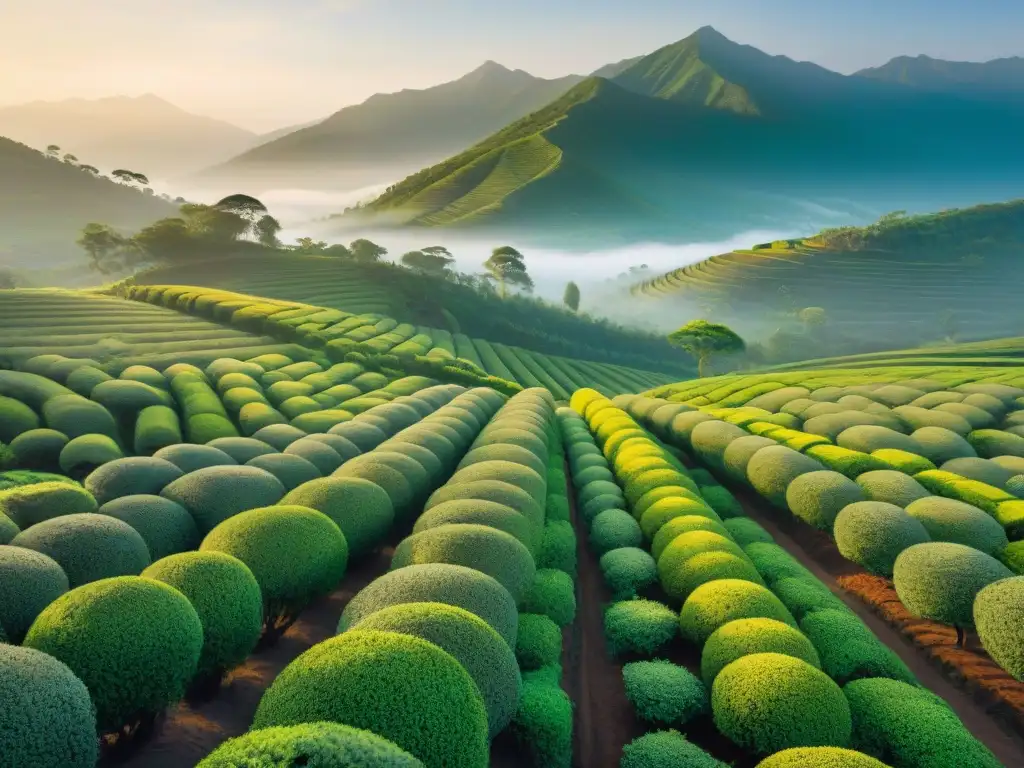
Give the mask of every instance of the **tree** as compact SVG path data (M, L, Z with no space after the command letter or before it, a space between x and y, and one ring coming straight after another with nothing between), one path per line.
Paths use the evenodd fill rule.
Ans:
M56 158L58 157L61 149L58 145L52 144L47 146L46 150L46 154L51 157Z
M211 207L228 212L255 223L269 213L266 207L259 199L243 194L233 194L221 199Z
M64 163L71 164L78 164L78 158L74 155L70 153L65 153L62 159Z
M828 320L826 311L820 307L808 307L803 309L798 313L798 317L805 327L805 332L809 335L814 335L820 332L822 328L826 325Z
M350 244L349 249L353 259L360 262L369 263L379 262L381 258L388 253L387 249L366 239L357 239Z
M109 226L104 224L94 222L86 225L76 243L87 252L90 258L90 267L102 274L109 274L123 266L123 258L131 245L131 241Z
M259 242L265 246L271 248L279 248L281 244L278 236L282 228L281 225L272 215L267 214L260 217L253 226L253 232Z
M79 169L88 173L94 176L99 176L99 170L94 166L86 164L83 164L78 166Z
M155 261L164 261L176 259L195 250L199 241L203 240L203 234L196 232L185 218L165 218L148 226L136 234L132 239L132 243L140 254L145 254Z
M408 252L402 256L401 263L408 268L426 275L447 277L449 273L448 268L455 260L447 249L442 246L430 246L417 251Z
M190 235L198 240L204 240L206 245L233 243L250 230L250 223L236 214L203 204L186 203L180 206L181 217L186 222Z
M328 245L326 241L317 241L310 237L303 237L296 240L295 250L302 254L311 255L320 254L326 249Z
M512 246L501 246L493 250L491 256L483 265L490 277L498 282L500 295L503 299L507 294L507 285L510 284L519 286L530 292L533 288L533 282L528 274L523 255Z
M130 186L140 185L144 186L150 183L146 175L126 169L116 169L111 172L111 176L120 183Z
M348 247L343 244L337 243L328 245L322 252L322 255L343 259L349 259L352 255Z
M725 325L713 323L703 320L695 320L681 327L666 338L670 344L693 355L698 360L698 377L704 377L709 359L715 355L741 352L746 348L742 338Z
M573 313L578 312L581 296L579 287L575 282L571 281L566 285L563 297L563 302Z

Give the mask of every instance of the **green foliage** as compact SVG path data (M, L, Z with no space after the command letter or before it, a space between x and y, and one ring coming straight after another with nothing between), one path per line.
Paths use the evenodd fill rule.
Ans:
M310 765L319 768L423 768L423 763L392 743L370 732L335 723L322 722L260 729L226 741L198 764L197 768L246 768L258 765L267 768L290 768L297 765Z
M310 437L304 437L293 442L283 451L287 455L296 455L312 463L323 476L330 475L341 467L344 462L340 454L330 446L320 441L314 440ZM396 500L401 500L406 503L406 496L412 494L408 487L408 482L404 482L399 485L402 489ZM368 474L374 471L374 467L379 467L379 462L372 461L374 457L370 457L371 466L364 467L364 471ZM348 466L347 471L351 472L353 468Z
M994 556L998 556L1008 544L1007 536L1002 526L988 514L975 507L956 500L930 496L913 502L906 507L906 512L922 524L932 540L957 543L968 546Z
M834 536L837 548L844 557L859 564L872 573L891 577L898 555L909 547L931 541L928 532L920 522L895 505L872 501L854 503L844 508L836 518L834 526Z
M556 521L547 523L544 527L540 554L537 560L537 566L541 568L552 568L563 571L574 578L577 571L577 557L576 536L570 521Z
M820 470L806 473L795 478L786 489L786 500L790 510L803 521L822 530L831 531L834 523L841 510L847 506L865 500L865 494L859 485L841 473L829 470Z
M709 694L703 683L686 669L665 660L631 662L624 665L622 671L626 694L640 720L658 724L684 724L710 710Z
M672 518L658 529L652 540L651 549L651 555L655 560L659 559L667 547L679 536L695 531L706 531L714 533L726 538L730 538L731 534L724 524L712 518L699 514L685 514Z
M243 512L224 521L207 534L201 545L201 552L221 552L237 558L250 569L259 585L264 605L264 623L268 633L283 632L311 601L332 591L344 575L348 560L348 549L345 539L337 525L325 515L315 510L299 506L272 506Z
M1013 456L1024 457L1024 437L1006 431L990 429L982 429L971 432L968 436L968 441L980 457L989 458L999 456Z
M59 455L69 440L66 435L51 429L33 429L22 433L13 439L8 447L13 454L15 465L22 468L46 471L56 471L59 467Z
M890 470L879 470L863 473L856 478L856 482L870 500L878 502L884 502L898 507L905 508L915 501L930 496L928 490L913 478L900 471Z
M134 437L134 446L135 452L141 455L150 455L167 447L181 443L183 439L180 423L177 413L172 408L161 405L154 405L146 408L141 411L136 419Z
M729 622L745 618L770 618L795 627L796 622L776 596L763 586L749 581L727 578L708 582L696 588L683 605L679 618L680 631L684 638L701 647L715 630Z
M606 608L604 616L604 631L609 651L613 656L632 654L652 656L669 643L679 634L679 616L665 604L650 600L636 599L616 602Z
M78 395L68 394L49 398L43 404L42 413L46 426L73 438L94 434L105 435L114 439L117 435L117 428L113 416L101 405Z
M703 320L695 320L676 330L667 337L670 344L683 350L694 356L698 362L698 376L704 377L705 367L712 355L738 353L745 350L745 343L737 334L725 325L713 323Z
M95 512L98 506L93 496L80 485L52 480L14 487L0 492L0 512L12 521L23 531L38 523L64 515Z
M924 471L935 469L934 463L914 452L909 452L896 449L881 449L870 452L873 456L891 465L898 471L911 475Z
M180 505L162 497L150 495L132 495L118 498L103 505L98 512L126 523L136 530L145 542L153 562L167 556L196 548L200 541L199 532L191 515Z
M545 615L561 627L567 626L573 622L576 612L575 586L571 577L563 571L552 569L539 569L536 573L533 584L522 605L524 613Z
M215 466L193 471L166 486L160 495L185 507L194 518L201 534L206 534L223 522L242 512L275 504L285 495L284 485L272 475L259 468L236 466Z
M774 538L756 522L746 517L735 517L724 521L723 525L733 539L742 547L752 543L773 543Z
M280 502L285 505L297 505L317 510L328 516L341 530L349 547L350 556L357 557L371 550L379 544L389 531L394 520L394 510L391 500L382 488L367 480L353 477L332 477L313 480L288 493Z
M9 443L23 433L37 429L41 426L38 415L27 405L16 399L0 396L0 443Z
M5 703L0 719L0 753L8 765L26 768L48 768L55 765L64 768L92 768L97 764L99 743L96 737L96 718L88 689L66 665L45 653L0 642L0 699Z
M4 514L0 513L0 545L8 544L20 531L17 525Z
M989 584L1014 575L1008 568L991 556L963 544L932 542L909 547L897 558L893 571L893 582L901 601L911 614L960 627L973 626L973 603L978 593Z
M721 732L738 745L759 754L767 754L792 747L815 746L846 746L850 743L852 724L850 710L842 691L829 677L806 662L793 657L774 653L758 653L741 657L721 670L712 686L711 701L715 724Z
M894 652L885 645L854 615L849 610L823 609L809 611L800 621L800 629L811 641L819 655L822 669L827 675L841 685L853 680L864 678L882 677L916 684L914 676Z
M781 446L770 446L757 451L747 464L747 477L752 486L762 495L777 506L785 507L787 490L794 480L801 475L822 470L823 466L819 462L792 449Z
M474 524L488 526L512 535L533 552L538 545L540 529L527 518L512 508L494 502L463 499L441 503L432 507L418 518L412 532L417 533L449 524Z
M34 620L44 608L69 589L68 578L58 563L48 556L25 548L10 546L0 546L0 624L6 635L6 640L12 643L20 643Z
M368 615L351 629L395 632L415 636L432 643L452 655L471 676L481 695L487 712L490 736L494 737L506 727L513 717L519 701L521 682L516 657L512 650L488 624L475 615L461 608L434 602L403 604L389 607Z
M297 455L278 453L274 453L256 457L247 462L247 466L254 467L268 472L278 479L289 493L304 484L320 478L322 473L311 462Z
M827 467L843 474L853 479L866 472L877 470L888 469L888 465L868 453L864 453L832 445L816 445L806 449L805 454L810 457L815 459Z
M843 687L853 719L852 747L893 765L920 768L946 768L953 765L968 765L978 768L998 768L1001 764L986 747L974 738L944 701L925 689L893 680L879 679L864 679L851 682Z
M793 578L814 579L815 577L791 555L778 544L754 543L743 548L746 554L754 564L756 569L769 584L773 584L777 581L784 578Z
M100 466L86 477L83 484L86 490L93 494L98 504L102 505L121 497L140 494L151 495L159 494L163 488L184 474L177 466L165 460L151 457L129 457L114 460Z
M168 446L159 450L154 453L154 458L164 459L179 467L184 473L189 474L202 469L221 466L234 466L238 463L230 456L223 451L209 446L183 443Z
M928 426L916 430L911 436L917 442L919 447L917 453L935 464L940 465L955 458L976 457L976 453L969 443L957 433L939 426Z
M974 623L986 652L1005 670L1018 681L1024 681L1024 645L1020 631L1024 617L1024 577L1017 576L992 583L980 590L973 604Z
M613 600L627 600L635 597L657 583L658 574L655 560L649 553L638 547L624 547L610 550L600 557L599 566L606 584L611 591Z
M812 611L829 609L843 611L849 610L840 598L835 596L823 583L812 577L804 578L787 577L775 581L771 586L772 590L795 618L799 621L803 619L805 615Z
M429 768L457 765L467 768L486 768L489 760L487 716L482 699L471 677L451 655L423 639L400 633L352 630L312 647L283 670L263 696L253 722L254 729L326 721L367 729L391 741L421 760Z
M857 751L836 747L798 747L777 752L759 763L756 768L889 768L885 764L871 757Z
M701 656L701 675L705 684L710 688L721 670L736 659L755 653L777 653L800 659L820 669L819 657L810 640L794 627L779 621L767 618L749 618L731 621L721 626L712 633L704 645Z
M203 628L203 646L195 675L201 679L217 678L242 663L255 647L260 637L263 621L263 602L259 585L249 568L236 558L217 552L183 552L159 560L142 572L142 576L168 584L186 596L198 615Z
M619 768L678 768L682 766L689 768L726 768L726 764L715 759L695 745L690 742L678 731L670 730L646 733L624 746Z
M515 654L520 666L525 670L535 670L548 665L558 663L562 652L562 634L557 624L545 615L520 613L518 633L515 648Z
M465 609L487 622L511 647L515 645L518 623L516 605L509 592L493 578L475 569L457 565L435 563L424 565L413 565L389 572L376 579L357 593L346 606L339 621L338 631L342 632L373 613L394 605L409 603L443 603Z
M529 680L524 682L520 704L510 728L512 735L530 757L533 766L548 768L570 768L572 758L573 706L569 696L556 685L542 680Z
M203 631L199 617L184 595L171 587L151 579L129 576L101 580L72 590L51 603L37 618L25 638L25 646L47 653L66 664L88 689L96 710L97 727L102 732L117 730L139 719L154 715L181 698L197 667L203 643Z
M123 454L121 448L110 436L98 434L85 434L71 439L61 451L58 460L62 473L77 480L82 480L103 464L122 458Z
M624 547L639 547L643 541L643 535L640 526L632 516L622 510L607 510L596 516L591 523L590 542L597 554L602 555L612 550Z

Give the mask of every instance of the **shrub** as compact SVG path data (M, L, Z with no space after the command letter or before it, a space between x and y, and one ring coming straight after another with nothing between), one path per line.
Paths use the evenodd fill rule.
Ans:
M923 524L932 541L960 543L996 557L1008 544L1006 533L1001 525L989 515L976 507L956 500L933 496L929 496L913 502L906 508L906 512Z
M526 517L510 507L494 502L465 499L447 502L434 506L419 517L413 529L415 533L452 524L471 524L482 525L506 532L520 541L533 553L539 548L542 529L534 524Z
M1024 437L1006 431L991 429L979 429L968 434L968 441L978 455L987 458L999 456L1011 456L1024 457Z
M704 501L716 514L725 519L743 516L744 510L729 490L721 486L701 486L700 494Z
M65 664L37 650L0 643L0 699L5 703L0 719L0 752L6 765L27 768L47 768L54 765L63 768L92 768L97 764L99 743L96 737L96 719L88 689Z
M535 573L534 561L528 549L519 541L508 533L481 525L469 524L452 524L416 533L403 540L396 549L391 566L392 570L406 566L430 563L447 563L472 567L497 579L518 602L524 598L532 584Z
M710 688L721 670L736 659L755 653L777 653L800 659L819 669L820 663L817 652L808 638L792 626L776 620L767 618L748 618L731 621L721 626L710 635L703 647L701 657L701 675L705 684Z
M283 451L295 441L307 436L304 431L288 424L280 423L273 423L262 427L252 434L253 438L272 446L279 451Z
M657 567L653 557L642 549L634 547L624 547L607 551L600 559L600 568L606 584L611 591L614 601L632 598L657 583Z
M1019 541L1017 542L1011 542L1000 555L999 559L1017 574L1024 575L1024 542Z
M870 454L879 450L897 450L909 453L916 453L918 449L918 444L913 438L895 430L880 426L868 425L861 425L848 428L839 434L836 439L836 444L844 448Z
M774 653L758 653L742 657L726 666L715 679L711 695L714 722L720 731L738 745L759 754L766 754L793 747L814 746L847 746L850 741L852 726L850 710L842 691L828 676L806 662L793 657Z
M624 746L620 768L703 768L726 768L726 764L715 759L685 738L681 733L673 730L646 733Z
M514 646L517 632L518 618L515 602L506 589L493 578L475 569L457 565L434 563L435 564L407 566L387 573L373 581L354 596L344 608L338 627L340 633L374 612L402 603L438 602L460 607L478 616L490 625L510 646Z
M255 457L277 453L277 449L267 443L253 437L222 437L210 441L208 445L223 451L234 459L238 464L246 464Z
M844 507L865 500L865 495L860 485L841 473L829 470L820 470L806 473L795 478L789 485L786 491L786 502L792 513L805 522L822 530L831 531L837 516Z
M544 525L540 552L537 562L538 567L559 569L574 577L577 571L577 545L576 536L571 523L564 521L554 521Z
M199 532L191 515L179 504L159 496L141 494L122 497L106 503L98 510L99 514L118 519L134 528L146 543L152 562L167 556L196 548L200 540Z
M515 655L521 668L525 670L535 670L560 661L562 649L562 633L558 626L549 617L537 614L519 613L519 627L515 647Z
M671 595L682 599L685 595L676 595L672 587L673 575L687 560L696 555L708 552L726 552L745 559L745 555L741 547L729 538L710 531L695 530L675 537L664 550L658 559L659 576L667 592Z
M479 691L469 675L451 655L424 639L392 632L353 630L311 647L281 672L262 698L252 726L257 729L273 726L330 721L367 729L388 739L421 760L429 768L457 765L467 768L486 768L489 761L487 716ZM418 713L414 719L407 716L408 712Z
M524 752L530 756L531 764L551 768L570 768L572 757L573 704L568 695L557 686L541 681L532 680L524 683L520 704L510 728L512 736L521 746Z
M941 468L943 472L949 472L999 488L1006 488L1006 484L1014 475L1013 471L1004 467L989 459L977 458L958 458L944 463Z
M812 573L803 566L791 555L778 544L754 543L744 547L744 552L754 565L756 569L768 583L772 584L781 579L788 578L816 579Z
M305 459L314 465L322 475L328 476L342 466L343 460L340 454L328 445L322 442L314 440L310 437L304 437L290 444L283 452L288 455L295 455Z
M104 435L114 439L117 435L117 427L112 415L100 404L77 395L68 394L51 397L43 403L42 412L46 426L73 438L94 434Z
M0 625L5 631L7 642L20 643L34 620L44 608L69 589L68 578L58 563L46 555L22 547L0 546Z
M765 437L750 434L733 440L729 443L722 456L722 466L724 470L732 479L747 484L747 465L754 454L762 448L776 445L775 440Z
M1024 639L1021 635L1020 628L1024 619L1024 577L1017 576L992 583L980 590L975 599L973 606L974 623L985 649L997 664L1018 681L1024 681Z
M545 515L547 520L554 522L561 521L569 521L571 516L570 513L570 507L568 498L563 494L549 493L546 503Z
M755 768L889 768L883 763L862 753L840 747L803 747L784 750L774 754L759 763Z
M64 434L52 429L31 429L20 434L11 441L9 447L13 455L16 466L21 468L50 471L59 469L59 455L70 439Z
M284 727L273 727L253 731L225 742L198 764L197 768L241 768L258 765L267 768L290 768L297 765L311 765L326 768L423 768L423 763L392 743L370 732L335 723L320 722Z
M835 441L841 433L852 427L864 425L882 426L898 430L902 427L902 422L893 415L883 415L851 410L842 410L838 412L817 415L807 418L802 427L803 431L810 434L824 437L831 441ZM806 411L803 416L807 417Z
M897 506L881 502L859 502L845 507L835 520L834 537L839 552L846 558L859 564L872 573L891 577L897 556L908 547L930 541L928 533L922 524Z
M772 590L795 618L799 621L808 613L812 611L829 609L844 611L849 611L844 602L837 597L821 582L814 578L802 578L786 577L778 580L771 585Z
M203 646L196 673L199 678L217 678L242 663L255 647L260 637L263 620L263 602L259 585L249 568L236 558L219 552L183 552L159 560L142 572L144 577L168 584L184 594L196 611L203 628Z
M328 433L342 436L354 443L359 449L365 452L373 449L387 439L388 435L381 429L365 421L365 420L340 423L330 429Z
M962 436L951 430L936 426L930 426L918 429L910 435L919 445L917 453L938 465L956 458L973 457L977 455L975 451L971 446Z
M225 452L213 447L203 445L179 444L162 448L154 453L154 457L168 461L176 466L186 474L213 467L226 466L234 466L238 463Z
M260 588L264 606L264 622L267 634L272 638L284 632L311 601L332 591L344 575L348 560L348 546L338 526L325 515L315 510L299 506L272 506L243 512L223 521L208 534L201 544L201 551L223 552L240 560L252 571Z
M388 533L394 520L394 506L385 491L370 481L355 477L331 477L313 480L288 493L280 502L286 505L296 505L314 509L327 515L342 530L351 556L359 556L375 548Z
M154 715L181 698L197 667L203 643L203 630L199 617L183 594L169 586L150 579L129 576L102 580L73 589L50 604L34 622L25 639L25 646L47 653L66 664L87 687L96 709L97 728L101 731L112 731Z
M913 766L917 768L947 768L955 765L976 768L998 768L1001 764L987 749L971 735L944 701L925 689L893 680L879 679L864 679L851 682L843 687L853 720L852 747L898 766Z
M0 513L0 545L8 544L20 531L17 525L4 514Z
M893 578L896 591L904 605L911 614L963 628L973 626L972 606L979 591L993 582L1013 576L1012 572L993 557L970 547L955 543L933 542L907 548L897 559L894 567Z
M898 471L911 475L923 471L935 469L935 465L929 460L919 455L915 452L909 452L893 449L882 449L871 452L871 455L885 462Z
M779 600L764 586L740 579L720 579L700 585L689 596L683 606L679 616L680 631L684 637L701 647L715 630L733 620L744 618L768 618L777 620L795 627L797 623Z
M724 521L723 525L733 539L742 547L752 543L774 543L774 538L757 523L749 518L743 517L736 517Z
M806 455L819 461L826 467L841 473L852 479L868 471L887 469L888 465L869 454L832 445L819 445L806 449Z
M378 485L390 497L397 519L403 519L409 514L417 491L401 470L379 459L374 451L355 460L345 463L334 473L334 477L351 477L364 479Z
M614 656L633 654L651 656L670 643L679 634L679 616L665 604L650 600L637 599L616 602L606 608L604 616L604 632L609 652Z
M289 493L305 483L321 478L321 473L311 462L296 455L280 453L274 453L259 456L249 461L246 465L268 472L276 477Z
M65 573L72 588L98 580L117 576L138 575L151 561L148 549L142 537L128 524L114 518L94 513L85 513L63 516L42 522L22 532L12 540L11 545L26 548L44 554L58 563Z
M190 472L164 488L160 495L184 506L194 518L201 534L206 534L221 523L242 512L275 504L284 496L285 490L280 481L268 472L252 467L236 466L215 466Z
M886 503L901 507L905 507L917 500L929 496L929 491L914 479L901 472L893 470L879 470L865 473L859 476L856 481L858 486L862 489L867 498L873 501Z
M684 724L710 710L710 703L708 693L701 681L684 668L666 661L656 660L631 662L624 665L622 671L627 696L640 719L657 724Z
M0 512L12 521L19 529L24 530L44 521L65 515L95 512L97 508L96 500L90 493L78 485L55 481L46 481L0 491Z
M632 516L622 510L607 510L596 516L593 521L590 533L590 543L599 556L611 550L623 547L637 547L643 542L643 536L640 526Z
M822 470L822 465L813 459L789 448L782 446L770 446L757 451L747 465L747 477L752 486L770 501L778 506L785 506L787 488L799 475Z
M901 420L916 430L923 428L937 428L963 435L968 434L971 430L971 426L968 421L957 415L939 410L919 408L912 406L901 406L893 409L894 415L898 416Z
M639 518L641 531L648 540L652 540L664 526L676 518L698 516L704 517L714 522L720 522L719 516L706 503L686 497L667 497L659 500L650 505Z
M800 620L800 628L812 643L819 654L822 670L830 677L841 685L853 680L864 678L882 677L916 684L914 676L894 652L880 641L854 614L847 610L811 610Z
M27 405L18 400L0 395L0 442L9 443L21 434L41 427L38 415Z
M690 447L703 461L715 466L721 466L724 454L730 443L737 439L748 437L748 433L741 427L722 421L707 421L697 425L692 431L690 437Z
M515 713L520 693L520 677L515 655L511 649L489 625L477 616L461 608L439 603L412 603L389 607L369 615L354 626L353 630L374 630L412 635L433 643L453 656L471 676L482 696L488 716L489 730L492 737L505 728Z
M536 573L532 587L523 602L523 612L544 615L561 627L567 626L573 622L576 612L575 588L572 578L562 571L551 569L540 569Z
M114 460L102 465L85 478L84 486L96 499L98 504L102 505L117 498L133 495L158 495L163 488L184 474L177 466L163 459L151 457L128 457Z
M111 438L106 435L96 434L85 434L71 439L61 451L58 459L62 473L77 480L82 480L96 469L106 463L122 458L123 454L117 443Z
M626 483L624 497L631 505L635 505L645 494L654 489L663 486L677 486L688 488L692 491L696 490L694 482L686 475L674 468L666 468L662 469L651 469L643 472L633 480Z
M543 508L525 491L507 482L501 480L493 479L456 484L450 483L440 488L431 495L425 506L425 510L429 510L438 505L449 501L460 500L473 500L490 501L507 506L517 511L537 526L543 526L545 518Z

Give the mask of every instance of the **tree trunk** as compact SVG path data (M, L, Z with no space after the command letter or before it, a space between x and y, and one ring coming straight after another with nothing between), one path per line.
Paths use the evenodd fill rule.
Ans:
M698 377L701 378L705 377L707 359L707 355L700 355L698 358Z
M957 643L958 647L967 650L968 639L966 630L963 627L957 626L955 627L957 634Z

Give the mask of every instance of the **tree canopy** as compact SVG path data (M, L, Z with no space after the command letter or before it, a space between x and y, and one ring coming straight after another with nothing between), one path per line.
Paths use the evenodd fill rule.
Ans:
M698 375L703 378L707 364L711 357L717 354L739 353L745 350L745 344L742 338L727 326L702 320L694 320L668 335L667 339L670 344L693 355L698 360Z
M358 239L349 244L349 249L353 259L360 262L371 263L377 262L388 253L387 249L367 239Z
M517 250L510 246L501 246L494 249L490 257L483 265L490 277L499 283L500 294L504 297L507 292L507 285L511 284L522 288L528 291L532 291L534 285L532 280L528 274L524 256Z
M566 285L563 297L563 303L574 312L578 312L581 296L579 287L575 282L571 281Z
M449 272L448 267L456 260L444 246L431 246L415 251L411 251L404 254L401 259L401 263L408 268L423 274L438 276L447 276Z

